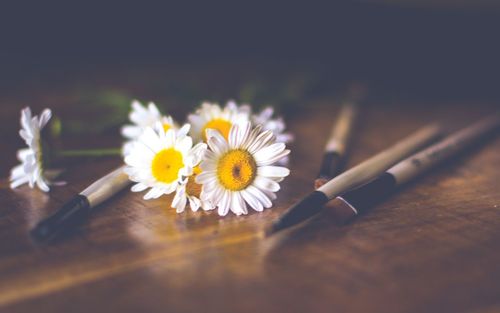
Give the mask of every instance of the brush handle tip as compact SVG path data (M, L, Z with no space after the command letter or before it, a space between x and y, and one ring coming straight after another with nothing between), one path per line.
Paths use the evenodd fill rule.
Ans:
M88 198L82 195L77 195L65 204L58 210L48 217L37 224L30 232L31 238L37 243L44 243L53 239L66 230L81 222L89 212L91 208Z
M318 213L322 208L324 204L328 202L328 197L323 193L319 191L314 191L291 207L275 222L266 230L266 235L269 236L283 229L291 227L304 221L308 219Z

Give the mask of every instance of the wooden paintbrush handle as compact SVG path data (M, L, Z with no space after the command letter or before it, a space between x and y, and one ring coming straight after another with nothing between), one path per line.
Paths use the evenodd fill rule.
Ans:
M358 186L376 177L393 165L413 152L423 147L441 135L441 127L436 124L432 124L424 127L400 141L388 149L363 162L355 167L341 174L317 189L327 195L330 200L350 189Z

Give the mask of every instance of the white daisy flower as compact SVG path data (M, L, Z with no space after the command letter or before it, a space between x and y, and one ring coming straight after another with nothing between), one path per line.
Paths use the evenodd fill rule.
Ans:
M150 102L147 107L142 105L138 100L134 100L131 105L132 108L129 117L132 124L123 126L121 130L122 135L129 140L124 144L123 149L124 155L128 153L132 147L134 141L137 140L147 127L154 127L159 121L164 128L165 132L172 128L173 129L178 129L178 127L171 116L162 116L160 112L154 103Z
M246 123L250 118L250 111L247 106L238 107L234 101L229 101L223 109L218 104L205 102L192 114L188 115L188 121L192 124L191 135L195 141L206 141L206 129L214 129L220 132L224 138L227 138L232 125Z
M21 116L21 129L19 133L24 140L28 147L17 151L17 157L21 164L13 168L10 175L10 188L15 188L26 183L27 182L32 189L35 185L44 192L49 192L49 182L45 175L43 161L41 136L40 135L41 131L50 119L52 114L50 109L46 109L41 113L40 117L32 115L31 109L29 107L22 109Z
M193 158L190 154L192 151L192 138L186 135L190 127L188 124L183 126L180 130L169 129L166 131L161 123L157 123L154 128L146 127L142 134L133 144L129 152L124 159L125 163L128 165L125 170L131 180L137 183L130 189L134 192L140 192L150 188L150 189L144 196L144 200L157 198L164 194L169 194L175 191L179 183L183 181L184 177L191 175L193 172L194 163Z
M289 154L284 143L275 143L276 139L271 131L263 131L260 125L252 129L250 122L239 125L233 125L230 130L228 141L220 133L211 129L207 129L208 144L209 148L205 153L201 166L202 172L196 178L196 182L203 185L201 198L210 202L217 207L219 215L225 216L230 210L237 215L248 214L247 204L256 211L261 211L272 206L272 200L277 199L275 194L280 188L279 184L290 172L287 168L272 165Z
M193 147L189 153L192 159L193 169L193 174L187 177L178 185L175 196L172 201L172 207L175 208L177 213L183 212L188 201L192 211L196 212L201 207L205 210L209 210L213 209L209 202L200 200L200 195L202 186L195 182L195 177L202 172L199 165L207 148L207 144L201 143Z
M252 122L256 125L262 125L263 129L272 131L275 136L277 142L289 143L293 141L294 139L293 135L285 132L286 125L282 117L278 117L274 119L272 119L275 110L271 107L266 107L258 114L252 115Z

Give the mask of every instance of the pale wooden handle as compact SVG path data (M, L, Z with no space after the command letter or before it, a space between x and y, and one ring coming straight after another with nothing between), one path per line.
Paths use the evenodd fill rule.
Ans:
M324 193L330 200L346 191L369 181L382 173L390 167L413 152L426 145L441 134L441 127L435 124L424 127L389 148L349 170L339 175L322 186L317 190Z
M498 114L484 119L445 138L439 142L408 158L389 169L388 172L395 177L397 184L403 184L419 174L470 145L482 137L493 131L500 126L500 114Z
M352 131L353 126L358 110L357 105L353 102L348 102L344 104L344 105L335 124L332 128L329 139L325 147L325 152L335 152L340 155L344 154L346 148L346 144Z
M96 206L108 199L115 194L130 184L127 174L124 173L125 166L123 166L106 175L95 182L85 189L79 194L86 196L91 206L92 207Z

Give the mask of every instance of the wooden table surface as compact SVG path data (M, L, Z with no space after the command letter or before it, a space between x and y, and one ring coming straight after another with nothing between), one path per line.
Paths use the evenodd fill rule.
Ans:
M211 212L177 214L169 206L170 197L145 202L139 194L124 191L102 206L89 221L67 238L48 246L35 246L27 235L32 226L91 182L119 164L121 160L112 158L72 164L64 177L70 183L63 187L54 187L49 194L23 187L12 191L8 188L6 179L2 179L0 193L0 312L339 312L500 312L500 140L498 136L409 185L370 212L348 225L338 226L327 211L299 229L267 239L262 236L262 230L296 200L310 191L319 163L327 129L339 108L329 97L312 101L289 115L288 123L297 140L291 147L291 176L284 181L274 208L239 217L231 215L223 218ZM449 103L395 103L378 99L363 110L360 126L355 134L348 167L356 164L428 122L435 120L445 121L457 129L495 110L495 104L481 102ZM19 109L29 103L38 108L48 100L35 91L29 98L20 93L3 100L1 120L12 127L0 145L4 160L1 165L3 177L14 163L14 155L21 142L15 135ZM116 131L112 136L79 138L88 143L120 142ZM54 97L54 110L62 106L63 98Z

